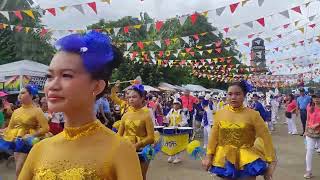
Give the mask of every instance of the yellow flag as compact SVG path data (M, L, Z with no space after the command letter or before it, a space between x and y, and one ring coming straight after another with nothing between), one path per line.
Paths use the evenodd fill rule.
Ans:
M172 53L170 51L165 51L166 56L168 56Z
M105 28L106 31L110 34L111 34L111 28Z
M30 27L25 27L25 32L28 33L30 29Z
M111 2L111 0L101 0L101 2L107 2L109 5Z
M230 39L226 39L225 42L225 44L229 44L230 43Z
M197 50L198 49L202 49L203 46L200 46L196 45Z
M34 15L33 14L32 10L24 10L22 11L33 19L35 19Z
M218 62L218 58L213 58L212 61L217 62Z
M304 34L304 27L302 27L297 30L301 31L302 34Z
M4 30L7 26L8 28L8 24L3 24Z
M208 11L206 11L201 14L206 17L208 16Z
M211 54L212 53L212 49L207 50L208 53Z
M142 25L140 24L138 25L134 25L135 30L136 29L140 29Z
M150 41L143 42L147 45L150 45L151 43L151 41Z
M242 6L243 6L250 0L243 0L242 2Z
M68 7L64 6L59 8L61 9L59 10L63 11Z
M207 34L209 32L205 32L203 33L199 34L202 36L203 36Z
M179 38L175 38L171 39L173 43L176 43L178 39Z
M184 57L185 57L186 53L181 52L180 54Z

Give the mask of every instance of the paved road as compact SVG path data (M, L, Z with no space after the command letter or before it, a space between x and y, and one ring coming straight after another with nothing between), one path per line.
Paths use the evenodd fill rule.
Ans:
M276 126L276 130L273 134L273 139L278 155L279 162L274 176L274 180L300 180L304 179L303 177L305 166L305 153L303 137L299 136L289 136L287 133L287 125L283 124L279 124ZM180 164L175 165L166 163L167 157L160 153L155 160L151 162L150 169L148 173L148 179L151 180L211 180L215 179L207 173L201 169L200 161L195 161L188 158L186 154L183 154L184 161ZM10 168L6 168L3 162L0 165L0 175L3 180L14 180L14 169ZM313 165L314 169L314 180L320 180L320 154L315 153ZM301 124L297 119L296 123L299 128ZM262 178L258 178L258 180L262 180Z

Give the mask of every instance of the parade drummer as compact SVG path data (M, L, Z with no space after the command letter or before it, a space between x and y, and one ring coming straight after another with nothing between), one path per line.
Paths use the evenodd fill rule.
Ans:
M203 128L204 144L203 148L206 149L207 147L209 134L210 134L211 127L213 124L213 112L214 112L209 106L209 102L208 100L204 100L203 99L202 104L204 111L204 113L202 117L202 120L201 125Z
M0 149L6 150L6 147L3 145L13 144L9 146L9 150L14 151L14 155L16 166L16 176L18 177L28 154L32 147L32 144L24 143L20 140L25 140L32 137L43 137L49 132L49 128L48 121L45 116L44 112L33 104L33 97L38 94L38 90L36 86L32 85L28 85L20 91L18 98L22 105L22 106L14 111L11 117L9 124L7 128L4 132L4 135L2 139L0 139Z
M264 175L265 180L271 180L276 162L276 158L271 136L264 122L259 113L249 108L243 106L243 102L246 94L252 90L252 88L245 80L240 82L235 82L229 86L227 95L229 104L225 106L222 110L216 112L214 119L214 124L210 134L207 151L207 156L202 163L206 170L211 172L226 180L236 180L240 179L251 180L255 180L257 176Z
M170 124L169 125L169 127L174 127L174 128L178 127L182 127L188 125L188 121L187 117L181 108L181 102L177 100L174 100L173 104L173 108L170 110L165 119L166 119L166 123ZM181 159L179 153L177 153L177 154L169 156L168 161L169 163L173 163L175 164L181 162Z
M142 172L143 177L145 180L148 169L150 161L143 158L141 153L142 149L148 145L152 145L154 142L154 126L151 114L149 109L145 105L146 95L146 91L144 90L144 86L140 84L136 84L131 86L127 91L127 97L130 110L125 113L122 117L119 129L118 134L126 139L133 144L139 154L140 164Z

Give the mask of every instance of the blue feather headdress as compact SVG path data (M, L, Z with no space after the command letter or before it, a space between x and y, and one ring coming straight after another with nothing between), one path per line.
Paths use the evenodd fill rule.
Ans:
M91 31L83 35L77 34L72 34L64 37L58 40L55 45L57 50L75 53L80 55L83 61L85 67L88 72L92 73L101 71L105 65L113 61L115 55L114 50L112 46L111 40L108 36L95 31Z
M135 90L142 94L145 93L144 86L140 84L134 84L136 85L132 85L130 88L130 89Z
M29 91L32 96L33 96L37 95L39 90L38 91L38 86L37 85L29 84L24 87Z

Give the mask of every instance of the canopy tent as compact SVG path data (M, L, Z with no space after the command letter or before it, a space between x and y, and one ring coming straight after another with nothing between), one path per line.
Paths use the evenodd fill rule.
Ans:
M213 93L221 93L222 91L222 93L226 91L219 89L211 89L209 90Z
M187 85L182 86L183 88L189 90L193 92L201 92L206 91L204 92L208 92L212 91L200 85L187 84Z
M144 86L144 90L148 92L159 92L160 90L151 86L147 85L142 85ZM125 90L125 91L129 89L131 86L129 86L123 90Z
M39 86L40 90L43 86L45 81L45 77L48 71L48 66L43 64L28 60L22 60L20 61L14 62L2 65L0 65L0 79L4 79L5 81L4 90L5 90L12 94L12 93L16 93L26 84L31 82Z

